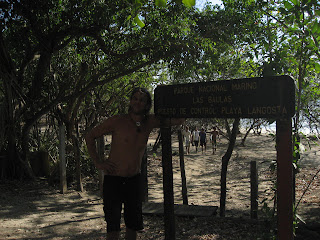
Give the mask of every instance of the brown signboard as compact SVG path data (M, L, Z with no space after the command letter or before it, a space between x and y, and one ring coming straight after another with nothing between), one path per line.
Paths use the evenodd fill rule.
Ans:
M293 79L288 76L274 76L272 77L251 78L228 80L172 85L164 85L158 86L155 90L155 101L154 106L156 115L164 117L204 118L273 118L277 119L282 118L289 118L293 116L295 112L295 87Z

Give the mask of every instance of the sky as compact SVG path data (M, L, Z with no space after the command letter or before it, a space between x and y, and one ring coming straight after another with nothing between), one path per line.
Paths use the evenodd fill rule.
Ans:
M206 2L210 2L214 5L219 4L221 5L222 4L221 0L196 0L196 7L201 9L205 4Z

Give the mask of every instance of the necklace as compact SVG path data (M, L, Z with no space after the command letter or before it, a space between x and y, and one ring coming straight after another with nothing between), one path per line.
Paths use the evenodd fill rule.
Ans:
M136 130L137 132L141 132L141 123L142 122L139 121L135 122L137 129Z
M130 119L135 123L136 129L137 132L141 132L141 127L142 123L141 125L142 122L140 121L136 121L132 118L130 114L129 115Z

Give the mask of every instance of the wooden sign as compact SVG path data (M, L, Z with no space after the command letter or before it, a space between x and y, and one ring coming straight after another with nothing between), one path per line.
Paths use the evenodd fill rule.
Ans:
M288 76L275 76L271 77L251 78L192 83L187 84L169 85L158 86L155 90L155 101L154 106L156 115L164 117L204 118L274 118L289 118L293 116L295 112L295 87L293 79Z

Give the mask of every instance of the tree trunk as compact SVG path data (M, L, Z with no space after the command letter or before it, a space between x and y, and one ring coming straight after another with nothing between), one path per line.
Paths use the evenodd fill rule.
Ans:
M31 179L35 179L35 176L32 169L29 161L30 153L29 145L30 133L31 130L33 125L36 121L35 119L31 119L27 121L26 121L24 126L22 130L21 143L21 150L22 148L21 157L22 165L24 165L25 171L27 173L27 177Z
M187 185L186 182L185 166L184 159L184 153L183 140L182 131L178 129L179 148L180 164L181 179L182 185L182 191L183 203L184 205L188 205Z
M77 186L76 190L82 192L83 192L82 176L81 173L81 162L80 147L79 140L77 136L76 135L72 135L71 138L72 138L73 148L73 152L76 164L76 178ZM77 131L78 131L77 127L76 130Z
M250 127L246 132L245 136L242 138L241 142L241 146L245 146L245 141L250 132L256 125L259 120L254 119L254 120ZM261 124L262 123L258 124L261 125Z
M220 199L220 216L223 217L225 216L226 195L226 188L227 170L228 164L231 157L235 145L237 133L238 133L240 120L239 118L238 118L234 120L230 138L228 148L226 152L222 158L221 177L220 188L221 186Z
M13 79L12 74L4 74L4 82L3 80L5 95L4 106L5 118L4 122L5 128L4 138L7 143L6 151L6 155L3 160L2 167L2 178L6 178L21 179L26 176L29 178L34 178L33 172L29 163L25 161L24 162L25 158L20 155L21 153L18 149L17 145L19 142L17 138L20 127L20 122L15 121L15 101L12 86Z
M3 170L3 178L14 178L18 175L17 170L18 163L16 165L17 160L16 153L17 155L16 140L16 135L14 117L14 112L12 88L12 80L9 74L5 74L3 83L5 94L5 98L4 103L6 115L5 128L1 131L5 130L5 138L4 142L8 141L7 142L6 156L3 161L4 161L3 166L2 164Z
M161 132L159 131L158 135L154 144L153 149L152 147L153 152L156 152L159 147L160 147L161 141Z
M225 119L225 127L227 132L227 136L228 140L230 140L231 134L231 132L229 124L227 119Z
M229 159L225 158L226 155L224 155L222 159L221 176L221 183L220 188L221 186L220 197L220 216L223 217L225 216L225 212L226 198L226 185L227 171L228 163Z

